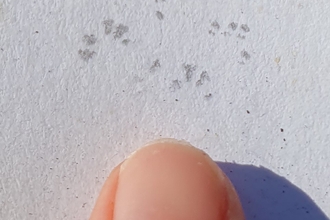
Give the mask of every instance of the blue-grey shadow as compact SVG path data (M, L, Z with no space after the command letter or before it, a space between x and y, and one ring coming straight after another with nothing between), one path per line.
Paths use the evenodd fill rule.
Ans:
M236 189L242 203L246 218L246 220L326 220L330 220L320 209L307 194L291 183L286 179L263 167L258 167L251 165L245 165L223 162L217 162L218 165L230 179Z

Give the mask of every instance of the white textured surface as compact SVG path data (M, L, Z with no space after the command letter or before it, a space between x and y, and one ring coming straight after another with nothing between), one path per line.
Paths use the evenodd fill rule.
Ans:
M147 142L160 137L171 137L186 140L203 149L216 160L264 166L287 179L307 194L326 215L330 216L330 171L330 104L329 100L330 84L330 21L329 17L330 1L321 0L316 2L304 0L270 2L264 1L162 1L124 0L120 1L82 0L15 1L0 0L0 210L0 219L87 219L103 182L111 169L133 150ZM188 64L197 67L187 82L184 66ZM128 31L121 36L116 29L120 25L128 27ZM203 86L198 81L203 71L207 71L209 77L204 77ZM112 31L108 22L106 31L104 21L110 19L114 21ZM85 49L96 52L87 60ZM232 21L239 25L235 31L229 25ZM96 42L91 38L84 35L94 35Z

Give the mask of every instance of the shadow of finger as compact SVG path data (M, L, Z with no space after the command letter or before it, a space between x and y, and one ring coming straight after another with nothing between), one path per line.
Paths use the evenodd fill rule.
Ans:
M315 220L327 220L329 219L318 207L308 195L284 178L263 167L258 167L251 165L242 165L224 162L217 162L218 166L224 171L234 185L241 200L244 211L246 216L246 220Z

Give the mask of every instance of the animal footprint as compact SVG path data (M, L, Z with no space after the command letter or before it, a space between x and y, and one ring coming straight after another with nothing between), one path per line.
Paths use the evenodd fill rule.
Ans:
M157 69L161 67L161 65L159 59L156 59L153 63L151 67L150 68L150 72L153 72Z
M212 29L210 31L209 29L209 34L213 35L214 37L215 35L215 31L218 31L220 28L220 26L218 22L217 21L213 21L211 24Z
M78 53L83 60L86 61L90 60L96 53L96 52L88 50L90 49L81 50L81 48L78 52Z
M96 43L97 39L93 34L91 35L84 35L83 40L86 44L87 45L94 45Z
M247 51L243 50L242 52L241 50L241 57L245 59L245 60L249 60L251 57L249 53Z
M196 86L200 86L204 84L206 80L207 81L210 81L210 78L207 72L208 71L203 71L200 76L200 79L196 82Z
M172 85L170 87L170 91L174 92L175 91L181 88L181 81L177 80L173 80L172 83Z
M102 22L102 23L104 26L104 31L105 35L110 35L112 32L113 34L114 39L119 39L123 37L125 33L126 33L129 31L129 27L123 24L120 24L115 27L114 26L115 22L113 21L115 20L109 19ZM122 41L123 44L127 46L130 41L129 39L126 39Z
M186 81L189 82L190 82L197 67L196 65L188 64L184 64L183 66L185 70Z
M103 21L103 23L102 23L105 27L105 34L107 35L111 34L114 22L114 20L111 19Z
M122 24L120 24L116 27L116 31L114 33L114 38L116 39L120 38L126 33L129 31L129 27Z
M232 22L227 26L230 28L234 31L237 29L238 25L238 23Z
M245 32L250 32L250 29L247 24L242 24L240 28Z
M79 54L81 59L87 62L88 61L93 58L96 53L95 51L92 51L88 49L83 50L79 48L78 53ZM84 43L88 46L94 45L96 43L97 39L95 36L96 35L90 34L92 35L84 35L82 39Z

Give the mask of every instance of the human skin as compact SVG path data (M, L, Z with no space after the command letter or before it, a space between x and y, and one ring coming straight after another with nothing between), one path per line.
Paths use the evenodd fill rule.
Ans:
M245 220L240 202L236 192L230 181L206 153L184 142L179 142L172 139L164 139L152 143L136 151L122 163L113 170L105 183L94 208L90 220L203 220Z

